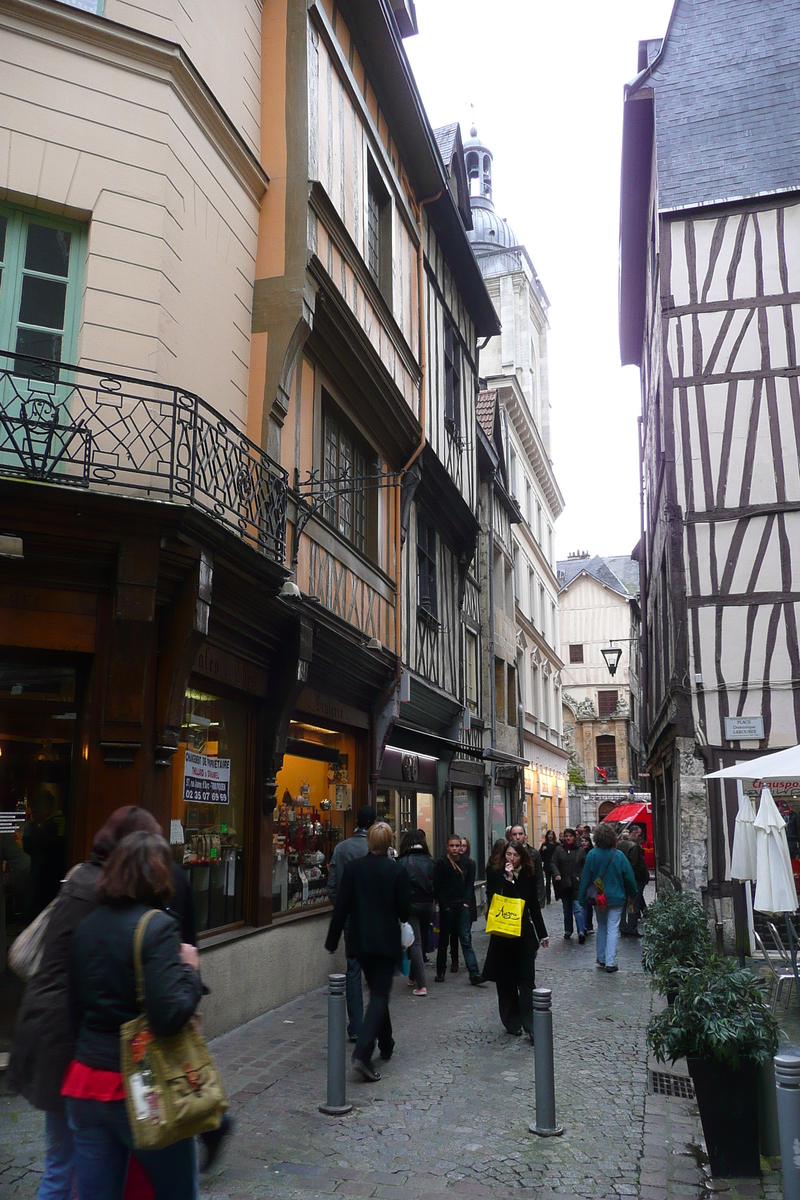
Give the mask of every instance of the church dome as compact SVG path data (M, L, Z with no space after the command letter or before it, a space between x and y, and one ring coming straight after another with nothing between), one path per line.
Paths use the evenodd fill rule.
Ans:
M472 204L473 229L468 235L476 252L480 249L496 249L500 247L511 247L519 245L515 234L506 220L498 216L491 202L487 203L479 199L477 203L473 199Z
M467 233L477 256L495 251L499 248L509 248L517 245L517 238L507 221L496 214L492 196L492 174L493 154L478 136L476 126L470 128L470 136L464 143L464 148L470 191L470 202L472 211L473 229Z

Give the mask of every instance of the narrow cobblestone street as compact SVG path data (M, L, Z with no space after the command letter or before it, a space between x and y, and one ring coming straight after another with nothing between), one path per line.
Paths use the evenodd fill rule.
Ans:
M374 1197L378 1200L425 1200L450 1192L462 1197L536 1196L538 1200L621 1200L695 1200L713 1189L735 1197L770 1198L780 1195L779 1176L773 1172L762 1181L709 1182L697 1109L693 1101L649 1095L644 1033L651 1006L649 983L641 971L639 945L623 940L618 975L596 972L591 937L584 947L561 940L559 912L552 906L545 911L554 941L540 956L539 984L553 989L557 1116L566 1128L563 1138L539 1139L527 1130L535 1115L533 1048L504 1032L498 1020L494 987L471 988L464 968L441 985L430 982L428 998L414 998L403 980L396 979L392 1008L397 1050L376 1085L347 1081L353 1111L345 1118L324 1117L317 1107L325 1098L326 995L320 990L269 1013L217 1040L213 1046L228 1087L237 1130L228 1152L201 1184L207 1200L310 1200L329 1195ZM29 1200L35 1195L42 1150L41 1117L18 1099L3 1097L0 1103L0 1196ZM475 946L481 962L488 939L478 933Z

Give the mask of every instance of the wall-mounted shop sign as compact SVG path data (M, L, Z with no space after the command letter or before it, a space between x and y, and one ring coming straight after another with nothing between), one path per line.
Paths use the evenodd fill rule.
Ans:
M187 751L185 755L183 797L184 803L229 804L231 759L205 756Z
M392 747L387 747L384 754L381 770L381 781L391 784L405 784L421 790L431 790L437 787L437 759L430 756Z
M201 648L194 665L194 671L202 675L229 686L263 697L267 696L267 672L262 668L227 652L206 644Z
M365 729L369 729L369 718L367 714L345 703L334 697L329 696L307 686L301 694L296 706L299 711L324 720L332 720L342 724Z
M725 735L727 740L735 741L740 740L761 740L764 736L764 723L762 715L753 717L725 717Z

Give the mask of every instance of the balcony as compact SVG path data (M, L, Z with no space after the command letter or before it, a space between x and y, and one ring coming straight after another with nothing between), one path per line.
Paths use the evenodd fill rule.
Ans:
M0 352L0 476L186 505L208 515L264 555L283 564L286 544L287 473L236 427L201 398L185 390L110 372L100 372L27 356Z

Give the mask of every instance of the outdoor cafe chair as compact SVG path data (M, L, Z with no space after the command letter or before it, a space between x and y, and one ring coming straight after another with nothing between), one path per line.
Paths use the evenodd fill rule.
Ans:
M770 1010L774 1015L784 984L794 982L794 975L792 971L779 971L766 949L758 933L754 931L754 936L757 948L768 968L769 974L768 984L771 997ZM792 992L790 987L790 997Z

